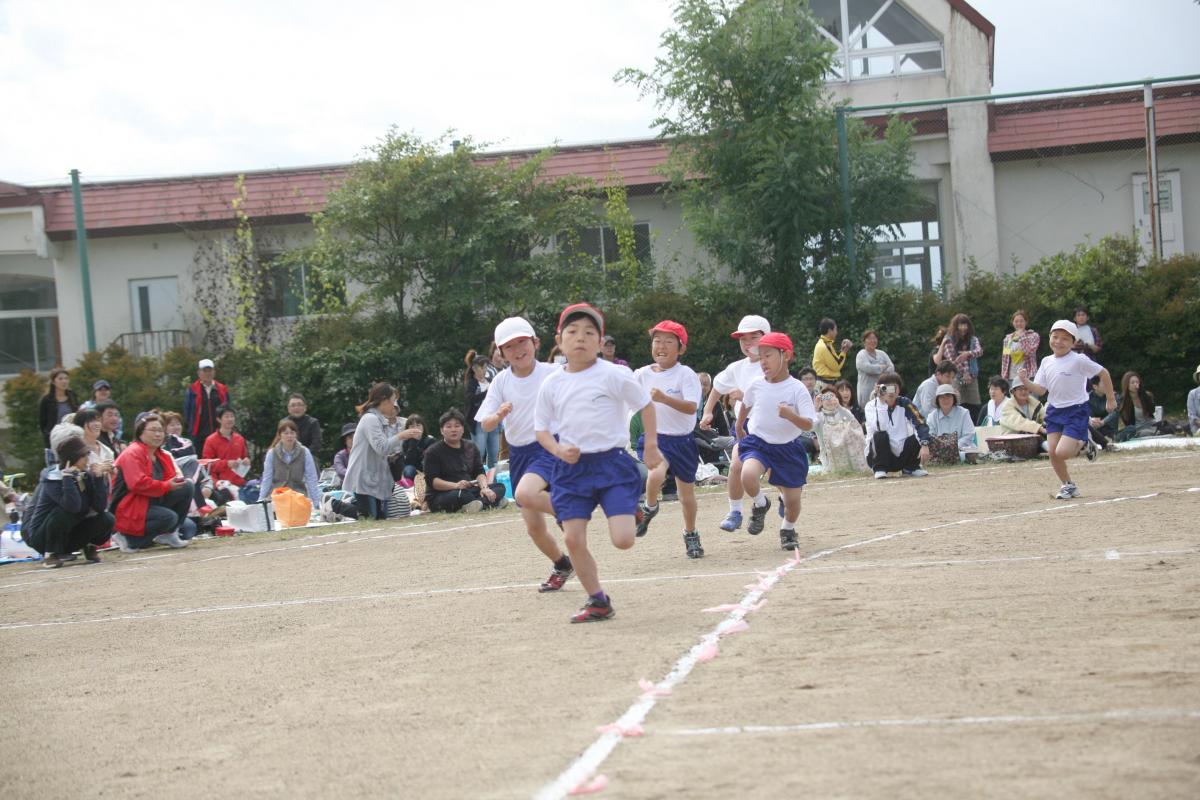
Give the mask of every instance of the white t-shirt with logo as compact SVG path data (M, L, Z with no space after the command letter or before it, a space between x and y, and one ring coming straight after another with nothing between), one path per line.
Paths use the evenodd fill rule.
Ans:
M1047 404L1056 408L1063 408L1088 402L1087 380L1100 372L1103 367L1081 353L1071 351L1062 357L1056 355L1043 359L1032 382L1048 389Z
M477 422L496 413L501 405L506 402L512 403L513 409L503 421L506 439L510 445L524 446L535 442L534 416L537 398L541 385L549 375L563 368L543 362L535 362L532 374L518 378L509 367L501 371L493 378L485 398L475 416Z
M811 393L801 381L789 375L782 381L775 383L760 379L750 384L743 401L750 407L746 425L747 432L771 444L785 444L794 440L804 431L789 420L779 416L778 407L785 404L799 416L815 422L817 416Z
M730 394L733 390L740 390L744 395L752 383L757 380L761 380L763 376L761 362L752 361L747 357L730 364L713 378L713 387L722 395ZM743 401L739 400L734 405L734 420L739 415Z
M642 387L649 392L656 387L673 399L697 403L701 402L701 387L697 374L689 367L677 362L673 367L662 371L655 371L657 365L648 365L640 368L634 373ZM680 436L691 434L695 428L696 418L694 413L686 414L661 403L655 403L657 434Z
M536 431L557 432L560 443L577 446L582 453L592 453L627 447L629 441L627 408L637 412L650 402L649 395L628 368L599 359L591 367L580 372L570 372L563 368L557 369L542 382L536 403L534 425Z

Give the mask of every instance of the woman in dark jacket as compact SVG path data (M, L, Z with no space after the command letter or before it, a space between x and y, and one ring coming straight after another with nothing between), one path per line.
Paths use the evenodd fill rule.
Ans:
M23 537L30 546L45 556L43 563L44 568L57 568L72 558L71 553L82 548L87 562L100 562L98 547L108 539L114 527L114 516L106 511L108 500L108 480L96 469L87 467L90 450L80 437L70 437L60 443L56 452L60 465L43 470L37 493L36 502L23 527Z
M69 387L69 373L64 369L54 369L50 374L48 390L39 402L39 424L45 447L50 448L49 436L51 431L67 414L71 414L78 410L80 405L74 393Z

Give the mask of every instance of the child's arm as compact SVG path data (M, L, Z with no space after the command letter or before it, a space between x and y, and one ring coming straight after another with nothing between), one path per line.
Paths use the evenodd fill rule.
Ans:
M1018 380L1025 384L1030 391L1036 395L1043 396L1048 393L1048 389L1029 380L1027 368L1021 368L1018 372Z
M644 431L643 463L650 469L654 469L663 461L658 448L657 439L656 415L653 399L641 409L641 413Z
M714 387L710 392L706 400L703 411L703 415L699 423L699 427L706 430L711 428L715 408L721 397L721 393Z
M488 416L480 421L482 429L486 432L490 432L496 429L502 420L506 418L513 410L513 404L510 402L504 402L499 407L495 413Z
M751 407L743 402L740 408L735 425L735 435L738 440L745 438L745 423Z
M652 401L665 405L679 412L690 415L695 413L697 404L693 401L689 401L681 398L674 398L657 388L650 390L650 396Z
M778 409L778 413L780 417L787 420L801 429L805 431L811 431L814 426L813 420L809 418L801 416L787 403L780 403Z
M576 445L565 445L556 440L549 431L537 430L535 434L537 440L546 451L565 462L571 464L575 463L579 460L580 452ZM654 445L657 449L656 439Z
M1100 386L1106 398L1106 410L1113 413L1117 406L1113 385L1110 374L1106 368L1102 368L1098 374L1100 381Z

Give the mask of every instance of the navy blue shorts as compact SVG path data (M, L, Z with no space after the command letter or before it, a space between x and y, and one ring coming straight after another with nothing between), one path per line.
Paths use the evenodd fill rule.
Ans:
M542 447L540 443L535 441L523 446L509 445L509 470L510 482L515 496L516 489L522 477L527 473L532 473L542 478L549 486L552 482L553 475L558 460Z
M569 464L557 458L550 490L552 503L559 521L578 519L590 520L595 507L600 504L606 516L634 515L642 490L642 479L636 461L627 451L619 448L597 453L582 454L576 464Z
M658 435L658 449L668 465L667 475L685 483L694 483L699 461L699 454L694 435L690 433L685 435ZM644 435L638 438L636 450L639 458L644 461Z
M1087 442L1090 416L1088 402L1076 405L1059 408L1048 406L1045 415L1045 426L1048 434L1057 433L1081 442Z
M743 464L752 458L771 470L769 480L769 484L783 488L795 488L805 486L809 465L803 442L800 437L786 444L771 444L749 433L740 443L740 457Z

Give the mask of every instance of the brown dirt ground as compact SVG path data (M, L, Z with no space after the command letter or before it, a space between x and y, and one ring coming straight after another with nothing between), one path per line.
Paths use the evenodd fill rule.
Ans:
M784 564L773 513L762 537L716 530L726 508L722 491L701 498L700 521L707 558L684 558L679 505L670 503L631 552L615 551L594 521L592 544L619 615L609 623L580 626L565 623L583 599L577 581L556 596L534 591L548 570L514 511L209 540L175 553L160 550L47 572L25 565L0 566L0 720L0 797L530 797L551 782L638 698L637 679L659 680L722 617L700 609L740 600L756 572ZM1142 453L1074 466L1085 499L1068 504L1049 500L1055 483L1045 463L938 470L929 479L817 481L807 490L800 525L804 556L889 533L972 518L975 522L915 532L817 557L782 577L746 632L724 639L720 656L698 667L645 718L645 737L623 740L599 770L611 780L602 797L1200 797L1200 500L1199 453ZM909 720L914 724L686 734L702 728ZM1109 504L1090 501L1158 492L1154 497Z

